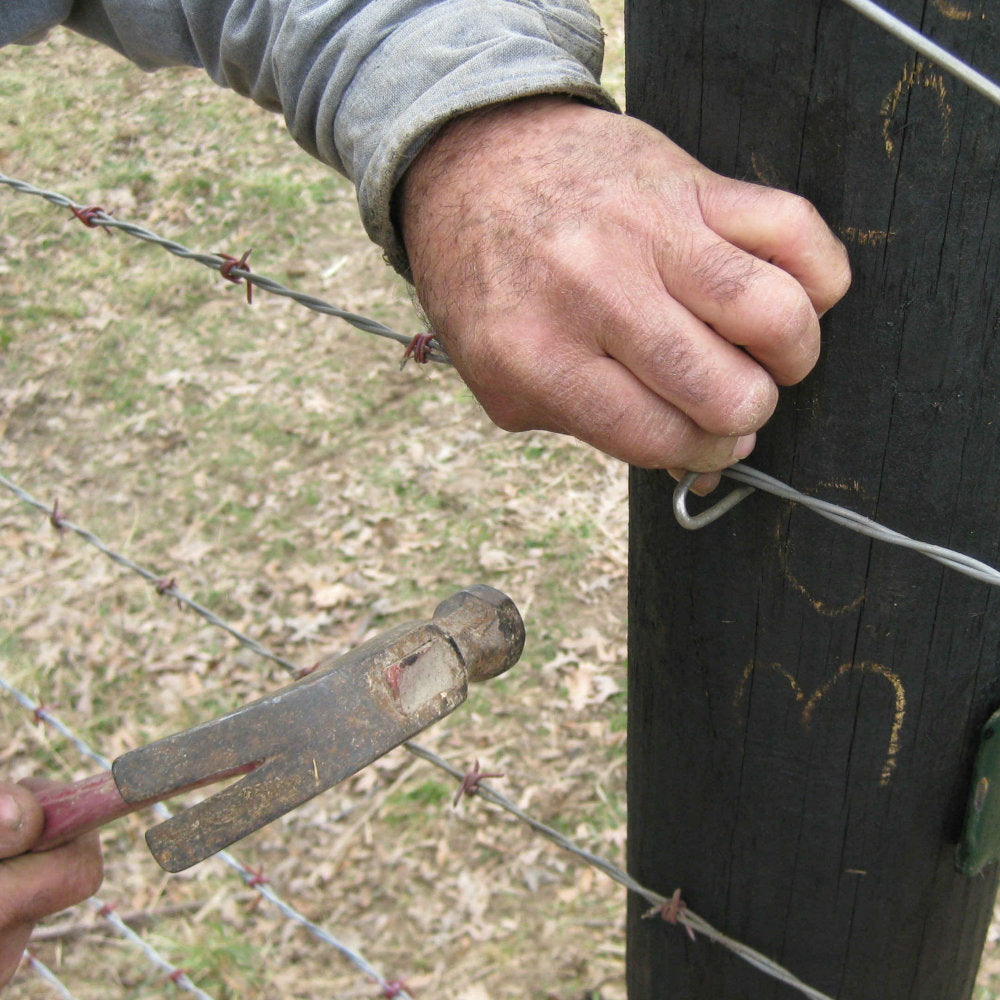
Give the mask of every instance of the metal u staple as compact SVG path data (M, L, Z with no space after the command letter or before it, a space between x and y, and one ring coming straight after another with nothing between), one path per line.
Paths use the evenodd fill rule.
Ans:
M686 504L688 495L693 484L701 473L687 472L678 484L673 493L673 510L676 519L681 526L689 530L697 530L714 522L755 491L753 487L746 486L734 488L728 495L700 514L693 515L688 512Z

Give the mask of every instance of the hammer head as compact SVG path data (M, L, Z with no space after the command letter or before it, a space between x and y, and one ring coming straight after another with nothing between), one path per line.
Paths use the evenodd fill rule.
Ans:
M524 642L524 627L513 601L494 589L475 584L440 603L432 620L398 627L337 658L322 662L309 676L226 715L125 754L113 763L112 773L121 795L129 803L154 801L206 782L245 773L242 779L148 831L145 839L158 863L168 871L181 871L237 841L354 773L458 707L466 699L468 682L489 679L508 669L519 658Z

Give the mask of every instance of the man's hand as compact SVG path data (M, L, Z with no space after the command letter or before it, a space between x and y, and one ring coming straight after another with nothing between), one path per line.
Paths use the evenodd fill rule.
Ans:
M42 917L72 905L97 891L103 876L99 839L96 832L88 834L53 850L37 854L25 854L41 836L43 821L42 810L31 791L23 785L0 783L0 860L0 878L0 989L10 980L16 970L35 922Z
M817 361L820 337L818 317L843 295L851 280L846 252L809 203L795 195L721 177L708 170L657 131L639 122L559 97L537 97L465 115L446 126L414 161L401 186L400 220L420 303L458 370L493 420L508 431L540 428L572 434L612 455L641 466L714 472L748 455L777 402L777 387L801 381ZM718 477L701 477L703 490Z

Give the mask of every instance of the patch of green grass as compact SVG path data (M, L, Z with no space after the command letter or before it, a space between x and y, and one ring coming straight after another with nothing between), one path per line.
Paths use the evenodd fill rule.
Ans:
M263 550L264 554L264 558L266 562L275 561L281 561L291 557L297 552L297 547L295 543L287 538L279 536L271 539Z
M403 798L407 801L418 805L435 806L447 801L453 797L453 790L439 781L428 779L420 784L406 790L403 794Z
M237 528L245 528L252 522L255 516L255 511L251 508L241 503L234 501L225 501L221 507L219 513L219 517L226 520L234 523Z
M203 591L197 591L192 599L206 607L222 619L238 620L242 616L243 608L241 604L232 598L229 594L219 590L213 588Z

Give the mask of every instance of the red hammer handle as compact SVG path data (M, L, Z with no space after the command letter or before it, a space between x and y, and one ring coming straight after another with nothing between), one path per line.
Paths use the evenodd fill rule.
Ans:
M229 778L247 773L257 767L260 762L253 762L211 775L181 788L172 789L162 795L131 803L122 798L111 772L105 772L73 783L48 786L34 793L43 808L45 822L41 838L31 850L35 852L51 849L84 833L105 825L120 817L154 804L166 798Z
M122 798L109 771L69 784L53 784L33 793L44 809L45 822L41 837L32 850L43 851L57 846L135 810L141 806L127 803Z

